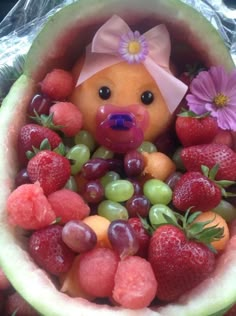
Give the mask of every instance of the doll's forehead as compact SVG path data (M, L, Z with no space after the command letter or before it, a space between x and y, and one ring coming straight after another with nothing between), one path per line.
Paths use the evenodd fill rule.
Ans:
M130 65L125 62L122 62L115 65L113 65L100 71L87 80L87 86L93 86L97 88L104 85L107 85L114 90L119 88L133 90L137 89L140 90L145 90L147 89L160 91L155 81L146 69L142 64L132 64Z

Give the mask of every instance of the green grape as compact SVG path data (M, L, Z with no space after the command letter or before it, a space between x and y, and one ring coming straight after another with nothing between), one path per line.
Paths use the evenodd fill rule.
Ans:
M71 175L65 186L65 188L75 192L79 191L78 190L77 184L74 177L72 176Z
M183 162L181 158L181 155L182 147L179 147L179 149L178 147L173 155L172 159L174 162L176 166L177 170L182 171L186 171L186 167L185 169Z
M108 172L102 177L101 177L100 181L104 188L105 188L106 185L112 181L117 180L121 179L120 178L120 175L116 172L114 171L110 171Z
M113 158L114 154L113 152L106 148L102 146L98 147L94 153L93 152L92 158L101 158L106 159Z
M157 152L157 150L156 146L152 143L148 141L143 141L141 145L139 146L137 150L140 152L149 152L147 153Z
M96 147L96 143L94 138L91 133L85 130L80 130L78 134L75 135L74 140L75 144L83 144L87 146L89 148L90 152L92 152L94 151Z
M221 200L221 202L214 208L210 210L212 211L219 214L220 215L228 222L230 222L236 219L236 209L232 204L227 201L223 200Z
M74 175L78 173L81 169L85 162L87 162L90 158L90 153L89 149L86 145L82 144L78 144L78 145L73 146L68 152L66 156L69 159L73 161L71 167L71 171L72 175Z
M101 202L98 207L98 215L102 216L106 218L111 221L119 219L128 220L128 212L126 208L121 204L120 203L109 200L105 200Z
M153 226L162 224L167 223L167 221L163 215L164 214L168 216L174 221L176 222L176 218L173 212L167 205L161 204L156 204L152 206L149 211L149 218L150 222Z
M119 180L121 179L112 181L106 185L105 190L105 197L110 200L117 202L122 202L126 201L130 198L131 198L134 193L134 189L133 185L130 181L126 180Z
M160 180L156 179L150 179L144 183L143 190L145 196L150 200L151 204L162 204L166 205L169 204L172 198L172 191L170 187L167 184Z

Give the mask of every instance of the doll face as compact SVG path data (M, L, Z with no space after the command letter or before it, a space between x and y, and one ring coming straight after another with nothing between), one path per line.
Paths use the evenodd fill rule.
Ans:
M127 64L125 61L121 63L111 66L99 72L83 83L75 89L71 97L71 101L79 107L84 117L84 129L90 131L100 144L112 150L119 152L124 152L139 146L143 140L153 141L156 137L166 129L171 118L171 115L157 85L148 72L142 64ZM80 66L80 62L74 69L75 78L78 78Z

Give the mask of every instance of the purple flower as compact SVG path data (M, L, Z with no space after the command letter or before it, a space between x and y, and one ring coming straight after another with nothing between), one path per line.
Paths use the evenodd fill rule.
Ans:
M219 66L217 67L212 67L207 71L203 71L199 73L195 79L191 82L190 89L191 94L189 94L185 97L188 103L189 109L198 114L202 114L206 112L210 112L211 116L215 117L220 128L226 130L231 130L236 131L236 68L230 73L226 72L223 67Z
M129 33L122 36L120 41L119 48L119 52L123 59L127 61L129 63L139 63L145 60L145 59L148 54L148 45L144 36L142 35L137 31L133 32L129 32Z

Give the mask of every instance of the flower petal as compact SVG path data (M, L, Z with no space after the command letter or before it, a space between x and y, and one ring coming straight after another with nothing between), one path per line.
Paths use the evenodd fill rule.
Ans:
M209 71L209 73L215 86L216 92L217 93L215 94L220 93L227 95L227 86L229 79L229 77L225 70L222 66L218 66L220 67L211 67Z
M199 75L191 82L190 89L191 93L198 97L198 98L208 102L210 101L214 98L217 93L213 82L211 77L207 71L203 71L199 73Z
M195 95L189 94L186 96L187 104L190 110L199 115L200 115L206 112L205 104L202 100L198 98Z

